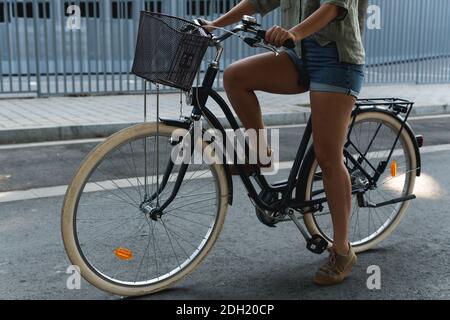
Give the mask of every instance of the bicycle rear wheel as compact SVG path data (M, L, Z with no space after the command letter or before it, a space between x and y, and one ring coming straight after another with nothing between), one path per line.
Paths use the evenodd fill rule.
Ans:
M89 154L74 177L67 191L62 211L62 234L66 250L72 264L79 266L83 277L96 287L114 294L125 296L143 295L159 291L172 285L193 271L207 254L216 240L223 225L228 205L228 186L223 166L211 160L197 165L189 165L177 195L170 205L159 214L154 210L160 207L171 194L177 178L181 173L181 165L174 165L165 185L163 177L170 163L174 146L172 134L177 128L160 124L158 133L154 123L137 125L123 130L107 139Z
M352 210L350 214L349 231L349 239L356 252L363 252L373 247L390 235L402 219L409 205L409 201L400 202L376 208L359 206L357 197L354 193L352 197ZM373 176L374 170L369 166L369 162L376 169L381 161L386 160L390 150L401 127L400 121L394 117L382 112L368 110L357 115L350 138L358 150L363 152L367 150L367 156L368 162L363 162L361 166ZM403 129L390 162L378 181L376 188L364 192L365 199L373 203L380 203L390 200L411 195L414 188L417 165L417 161L413 141L406 130ZM313 148L311 148L305 160L304 174L300 181L305 181L304 191L305 199L309 200L323 198L325 195L321 169L315 157ZM311 235L318 234L324 237L331 245L333 237L333 230L329 205L325 203L322 211L304 215L304 220L307 228ZM353 189L363 187L368 181L362 174L348 159L343 158L351 175ZM356 151L352 146L347 149L354 158L358 158ZM391 164L396 170L395 174L390 170ZM375 140L371 140L376 135Z

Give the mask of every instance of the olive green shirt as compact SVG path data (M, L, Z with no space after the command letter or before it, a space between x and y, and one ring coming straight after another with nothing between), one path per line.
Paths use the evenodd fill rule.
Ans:
M313 35L318 43L323 46L331 42L335 42L338 49L340 61L355 64L365 64L365 52L362 40L363 31L365 26L365 20L368 4L368 0L249 0L253 5L256 11L263 16L280 6L282 19L281 26L288 30L294 27L307 18L323 4L332 4L340 7L344 9L342 14L322 29ZM301 57L301 44L297 43L296 50L297 54Z

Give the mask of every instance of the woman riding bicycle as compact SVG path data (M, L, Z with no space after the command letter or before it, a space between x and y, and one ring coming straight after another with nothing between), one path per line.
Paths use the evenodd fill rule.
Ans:
M288 38L297 43L296 49L285 49L283 53L276 57L273 53L265 53L246 58L231 64L224 72L224 85L228 98L245 128L258 130L263 129L264 125L258 100L255 94L256 90L279 94L297 94L310 91L313 132L313 140L316 157L322 171L326 194L331 211L334 235L329 260L317 271L314 280L317 284L326 285L341 283L350 272L357 259L348 239L348 226L351 207L351 183L349 174L343 162L343 149L351 113L357 97L360 92L364 79L363 69L365 60L365 53L362 41L362 35L367 7L367 0L243 0L228 12L214 21L208 23L205 27L211 31L216 27L223 27L239 21L243 15L251 15L257 12L264 15L280 6L282 11L282 26L274 26L267 31L265 42L280 47ZM266 141L259 141L259 148L267 148Z

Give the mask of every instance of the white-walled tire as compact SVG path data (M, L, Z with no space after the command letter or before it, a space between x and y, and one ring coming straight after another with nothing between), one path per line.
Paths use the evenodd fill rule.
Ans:
M154 137L155 145L167 138L178 128L159 124L159 131L160 138L156 139L156 123L148 123L134 126L123 130L113 135L98 146L88 155L73 178L66 193L62 210L62 235L65 248L72 264L80 268L82 276L93 285L105 291L122 296L135 296L153 293L170 287L192 272L207 255L218 237L223 225L228 206L228 185L223 166L219 164L207 165L207 169L197 170L203 176L197 178L194 171L190 180L181 186L180 192L189 190L192 185L200 187L207 179L216 190L208 191L212 199L202 196L206 191L196 194L197 200L215 201L215 212L205 216L205 221L212 221L204 226L207 231L206 235L191 235L187 244L180 244L177 252L175 250L182 229L177 229L170 235L168 230L172 230L167 221L181 221L188 210L194 206L194 201L183 200L172 215L163 216L160 221L152 222L148 215L139 216L139 211L133 207L132 198L142 196L139 189L143 192L150 188L138 175L141 169L136 169L136 177L122 173L117 179L101 180L102 171L93 179L98 169L107 170L110 166L114 175L126 168L126 160L120 165L123 150L115 158L115 153L129 143L129 149L136 151L139 139L144 139L146 147L148 139ZM151 279L145 279L145 275L140 275L143 264L147 263L147 274L150 268L155 268L158 274L158 262L151 266L150 249L150 233L158 245L162 245L164 229L174 253L169 257L163 247L154 247L153 254L161 253L161 261L167 263L169 271L173 259L179 265L169 273ZM117 228L104 233L105 240L89 242L89 231L77 230L85 225L87 230L94 230L92 239L102 238L101 232L95 229L103 226L112 227L108 223L119 223ZM121 235L129 229L135 231L133 222L144 227L137 227L136 239L117 240L106 237L116 233ZM189 245L199 245L191 254L186 253L186 260L180 263L177 253L188 250ZM139 266L134 280L125 272L132 269L131 264ZM184 232L188 235L187 226L190 221L193 226L188 228L190 233L194 227L193 220L186 220ZM120 241L128 242L129 246L136 245L136 249L122 248ZM140 250L137 244L148 240L147 248ZM176 220L173 216L178 212L183 215L180 220ZM142 258L141 262L137 265L138 256ZM116 166L107 164L107 159ZM93 200L95 194L100 200ZM97 258L99 253L106 256ZM124 267L113 268L116 264ZM128 161L129 168L134 164ZM187 171L186 180L191 172ZM186 194L185 199L189 199L190 195ZM121 198L125 203L119 204ZM96 201L104 201L100 205ZM106 259L105 263L99 258Z

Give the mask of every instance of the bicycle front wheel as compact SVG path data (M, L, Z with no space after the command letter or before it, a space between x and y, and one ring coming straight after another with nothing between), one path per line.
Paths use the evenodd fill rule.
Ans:
M353 158L358 160L363 168L371 175L376 172L372 169L377 169L381 161L386 161L401 127L400 121L394 117L383 112L370 110L357 114L349 140L354 144L347 149ZM389 204L379 207L361 206L356 194L353 194L349 225L349 239L356 252L362 252L370 249L389 236L400 222L406 211L410 201L406 201ZM386 169L381 175L376 186L359 195L372 204L384 203L391 200L409 196L413 193L417 167L417 161L413 142L407 130L402 130L391 159ZM304 173L300 180L305 182L303 193L306 200L318 199L326 197L321 168L315 157L312 147L305 160ZM323 210L304 216L304 220L310 235L319 234L331 244L333 240L333 227L329 205L325 202ZM344 161L351 177L353 190L360 189L368 185L367 177L344 156ZM367 161L363 161L359 156L358 151L366 154Z
M172 134L178 128L160 124L157 131L156 123L133 126L111 136L89 154L74 177L67 191L62 211L62 234L65 247L71 262L79 267L83 277L96 287L111 293L124 296L143 295L159 291L172 285L193 271L207 254L216 240L223 225L228 205L228 186L224 168L213 159L203 158L202 164L189 165L174 200L161 212L156 212L171 195L179 175L183 174L182 164L175 164L172 160L174 145Z

